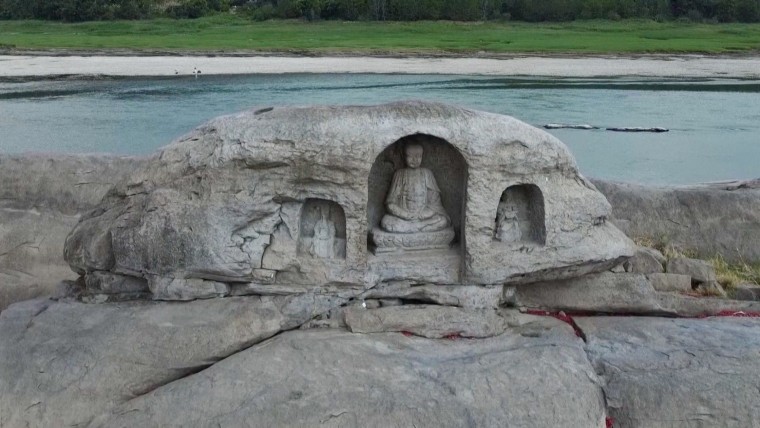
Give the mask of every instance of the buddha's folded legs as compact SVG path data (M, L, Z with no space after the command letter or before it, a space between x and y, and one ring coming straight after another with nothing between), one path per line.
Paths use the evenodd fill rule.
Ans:
M387 213L381 220L381 228L389 232L398 233L406 233L429 232L441 230L449 226L450 222L447 217L438 214L428 219L422 220L405 220Z

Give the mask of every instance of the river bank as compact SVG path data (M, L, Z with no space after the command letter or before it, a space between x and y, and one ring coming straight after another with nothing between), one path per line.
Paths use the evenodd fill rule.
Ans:
M659 55L551 56L455 57L423 56L394 57L390 56L281 56L264 55L244 56L214 56L182 55L145 56L127 53L123 56L102 54L97 52L78 52L74 55L66 55L59 51L40 55L0 55L0 78L20 78L72 76L160 76L189 75L198 69L202 75L324 73L426 74L504 76L567 77L581 78L604 77L716 78L735 79L760 79L760 56Z

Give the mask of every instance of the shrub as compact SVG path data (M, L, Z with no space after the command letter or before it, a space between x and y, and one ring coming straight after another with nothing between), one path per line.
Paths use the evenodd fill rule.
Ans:
M180 19L192 19L199 18L207 14L210 10L207 0L183 0L180 4L171 6L166 9L166 14L170 17Z

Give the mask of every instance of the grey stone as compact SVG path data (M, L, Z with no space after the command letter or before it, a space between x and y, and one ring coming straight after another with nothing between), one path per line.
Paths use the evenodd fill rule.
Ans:
M606 272L573 279L521 285L516 288L513 304L519 307L529 309L540 309L552 311L617 313L656 314L673 314L673 311L662 307L654 289L644 274L619 274Z
M114 274L109 272L95 271L86 274L85 279L87 290L92 293L118 294L123 293L137 293L144 292L149 290L148 283L145 279L129 276Z
M363 303L362 307L369 309L375 309L380 307L381 305L380 301L376 299L368 299L363 301Z
M567 278L608 269L633 253L632 242L606 220L612 209L595 187L581 175L566 146L549 134L512 118L435 103L405 102L366 107L282 107L257 115L254 110L214 119L145 160L129 177L120 181L91 214L84 216L67 238L64 256L74 270L80 273L102 270L125 275L170 278L193 278L226 283L257 282L257 268L276 271L274 285L339 286L370 288L382 282L402 280L452 285L485 285ZM379 227L386 210L384 203L394 172L402 166L402 150L411 140L424 146L422 167L431 172L440 191L440 203L449 218L454 237L453 248L401 254L371 254L368 233ZM513 204L509 226L496 213L503 204ZM504 229L519 228L521 237L505 239ZM178 297L196 294L174 292Z
M668 259L662 254L662 252L654 248L647 247L643 246L639 246L636 252L644 252L655 258L660 264L660 265L664 267Z
M707 261L682 257L679 257L668 260L667 265L667 273L689 275L692 279L692 286L716 281L716 276L713 266Z
M707 281L709 282L700 283L697 288L702 294L710 296L715 296L724 298L727 297L727 293L720 284L716 281Z
M77 223L81 214L94 208L109 188L135 169L141 159L101 155L31 154L15 155L0 154L0 250L0 311L14 302L53 294L59 281L77 278L62 257L65 237Z
M747 318L673 319L634 317L576 317L575 321L584 333L587 341L586 349L597 372L607 381L604 387L608 410L616 428L641 427L740 427L756 426L760 421L760 359L756 357L760 351L760 320Z
M604 427L604 402L598 380L583 351L582 343L568 326L554 320L542 319L527 336L516 330L488 339L433 340L394 333L356 334L333 330L316 330L287 332L214 365L200 373L171 383L113 409L93 423L91 427L161 426L246 426L263 427L286 426L438 427L491 426L534 427L539 426Z
M615 273L625 273L626 271L625 266L625 262L622 264L617 265L613 267L608 271Z
M620 183L598 180L592 180L599 190L608 198L613 208L611 221L632 237L646 237L665 240L674 245L696 251L696 256L706 258L721 254L728 262L760 262L760 189L750 183L721 183L674 187L647 186L629 183Z
M275 270L267 269L253 269L252 273L252 277L255 282L262 284L272 284L275 282L276 272Z
M735 287L733 293L733 297L738 300L755 301L760 301L760 285L755 284L743 283L745 284L740 284Z
M651 273L646 276L656 291L663 292L687 292L692 290L691 277L686 275L667 273Z
M395 298L452 306L457 306L469 308L499 308L503 302L503 286L456 286L434 285L429 284L419 285L401 281L402 282L384 283L362 294L362 298L375 298L380 299Z
M468 309L453 307L426 305L404 305L373 309L367 309L360 307L347 308L344 316L345 322L349 330L356 333L406 332L421 336L430 338L457 337L470 337L477 338L490 337L503 333L507 325L506 319L502 317L493 309Z
M190 302L138 302L94 305L65 301L33 300L12 305L0 315L0 427L86 426L95 415L172 381L196 372L226 357L287 329L291 329L343 302L319 296L305 295L288 297L261 297L229 298Z
M644 274L619 274L607 272L569 280L520 285L516 287L505 287L505 303L523 309L534 309L554 312L563 311L571 313L602 313L696 317L707 316L730 313L760 313L760 303L717 298L688 296L670 291L664 292L656 292L650 279ZM679 282L684 280L679 278L672 280Z
M309 285L291 284L282 284L284 283L264 285L257 283L229 283L230 295L270 295L274 296L287 295L297 295L307 293L316 293L334 295L332 296L347 298L353 298L358 296L365 291L364 287L354 284L346 284L342 283L322 285L316 284Z
M664 268L662 263L657 256L653 252L657 250L645 249L641 246L636 252L633 257L624 263L626 272L646 274L659 273L664 272Z
M147 282L155 300L185 300L202 299L226 296L229 292L229 288L227 284L221 282L211 281L195 278L187 279L150 276Z
M662 308L674 314L685 317L699 317L732 314L760 314L760 303L752 301L731 300L722 298L704 297L697 297L671 293L658 293L657 297Z

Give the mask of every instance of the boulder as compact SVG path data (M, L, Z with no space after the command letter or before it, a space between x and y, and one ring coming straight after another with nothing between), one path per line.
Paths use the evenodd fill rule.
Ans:
M147 279L156 299L184 299L226 293L218 287L181 291L182 286L196 287L198 280L229 284L252 284L229 292L247 293L260 288L297 287L354 297L380 283L405 280L420 284L486 286L568 278L611 268L633 254L633 243L606 220L612 211L607 201L578 171L575 161L563 143L545 132L510 117L429 102L404 102L377 106L311 107L280 107L247 111L214 119L151 156L132 175L119 181L92 213L83 216L66 240L64 256L73 270L81 274L101 271ZM378 242L367 238L390 223L414 231L415 221L401 219L381 221L387 215L387 195L399 193L396 175L407 177L411 184L430 194L423 202L436 217L435 229L392 236L378 252ZM405 148L417 146L422 160L418 169L405 164ZM444 244L434 234L446 234ZM384 229L383 236L397 232Z
M677 257L669 260L667 264L667 273L687 275L692 278L692 286L695 287L701 284L715 282L716 278L715 271L712 265L707 261L682 257Z
M760 357L759 320L746 318L673 319L638 317L576 317L575 321L586 337L586 349L597 373L606 380L604 388L608 412L616 428L640 427L755 426L760 419Z
M721 285L716 281L707 281L709 282L700 283L697 288L698 291L705 295L710 296L715 296L724 298L729 296Z
M652 273L645 275L655 290L661 292L687 292L692 291L691 276L686 275L667 273Z
M514 287L505 287L504 299L507 305L516 307L522 310L536 310L552 312L564 311L573 314L605 314L652 315L695 317L740 313L760 313L760 303L707 297L697 297L674 293L672 287L685 287L686 276L669 276L672 274L649 274L651 275L606 272L574 279L521 285ZM662 287L666 291L656 291L653 284Z
M757 181L717 183L676 187L654 186L598 180L592 180L613 206L611 221L632 237L646 237L665 240L674 245L695 251L698 257L709 258L721 254L728 262L760 262L760 188L756 185Z
M657 255L662 256L657 250L639 247L633 257L624 262L625 272L644 274L660 273L664 272L663 263Z
M760 301L760 285L747 283L743 283L745 284L740 284L735 287L733 293L733 297L738 300L753 301Z
M94 208L110 187L133 171L142 160L136 158L101 155L25 154L21 155L0 155L0 250L0 311L15 302L53 294L56 286L61 280L75 279L76 275L62 257L65 237L77 223L81 214Z
M194 425L271 427L276 426L361 426L368 427L413 426L457 427L466 426L530 426L605 427L604 399L595 374L583 351L583 343L568 326L555 320L545 318L489 339L433 340L394 333L354 334L338 330L316 330L287 332L226 359L199 373L163 386L108 411L93 423L92 427L159 426L190 426Z
M657 294L645 275L637 274L604 272L573 279L529 284L517 286L513 296L506 299L512 305L525 309L538 309L552 311L562 311L574 313L587 313L660 314L672 314L674 313L661 305Z
M258 297L230 298L182 303L137 302L108 304L86 304L68 301L32 300L13 305L0 314L0 426L12 428L30 426L86 426L94 416L163 385L203 369L226 357L285 330L294 328L342 303L326 296L302 295L287 297Z

